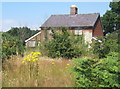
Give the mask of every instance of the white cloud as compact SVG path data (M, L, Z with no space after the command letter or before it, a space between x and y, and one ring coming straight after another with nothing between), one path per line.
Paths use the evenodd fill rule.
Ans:
M40 25L38 24L33 23L35 24L31 23L33 24L29 23L28 23L24 21L25 22L21 21L18 21L10 19L4 19L6 20L2 20L2 31L5 32L11 29L11 27L21 27L26 26L32 30L38 30L36 29L40 30L39 26L40 28Z
M14 20L10 19L4 19L6 20L2 20L2 31L4 32L9 30L12 26L16 26L17 24L18 23Z
M3 25L7 24L11 24L15 23L15 20L3 20L2 23Z
M30 26L26 26L28 27L32 30L40 30L39 26L40 28L40 25L28 25Z

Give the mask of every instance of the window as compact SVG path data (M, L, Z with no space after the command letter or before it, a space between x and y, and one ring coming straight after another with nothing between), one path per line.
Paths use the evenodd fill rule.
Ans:
M29 47L35 47L35 41L29 41Z
M53 32L50 30L49 33L50 34Z
M75 35L82 35L82 29L80 28L76 28L75 31Z
M38 46L40 46L40 40L38 43Z

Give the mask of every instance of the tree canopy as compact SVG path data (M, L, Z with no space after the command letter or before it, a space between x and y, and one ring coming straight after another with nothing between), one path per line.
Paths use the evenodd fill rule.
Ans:
M115 31L120 29L120 1L118 2L110 2L109 8L110 6L111 10L107 10L105 14L103 16L101 20L102 20L102 23L104 28L104 32L105 36L107 33L111 33Z
M20 28L16 27L12 27L9 31L6 32L12 36L16 37L21 40L23 41L27 39L38 32L40 31L38 30L31 30L30 28L26 27L18 27Z

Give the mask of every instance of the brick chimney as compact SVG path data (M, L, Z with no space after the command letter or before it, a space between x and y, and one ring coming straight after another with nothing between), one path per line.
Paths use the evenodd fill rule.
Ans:
M70 14L73 15L78 14L78 9L76 5L71 5L70 10Z

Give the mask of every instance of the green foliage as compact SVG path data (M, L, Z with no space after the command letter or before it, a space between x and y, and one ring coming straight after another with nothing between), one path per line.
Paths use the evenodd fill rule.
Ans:
M104 31L105 35L108 33L110 33L116 30L119 30L120 28L120 23L119 25L120 21L120 1L118 2L110 2L110 5L109 5L111 9L112 10L107 10L105 14L103 16L101 20L102 20L102 22L105 32Z
M104 33L106 36L101 39L103 42L103 43L94 42L93 45L94 43L93 49L93 53L97 54L99 57L100 58L105 57L108 53L113 52L118 52L119 50L118 48L119 44L118 40L118 36L120 29L120 23L119 25L120 21L120 1L118 2L110 2L110 5L109 5L111 9L112 10L107 10L105 14L104 14L102 18L102 22L104 29Z
M120 1L118 2L110 2L110 5L108 6L110 6L112 11L117 12L115 13L120 14Z
M2 59L7 59L11 57L9 56L15 55L19 55L17 54L23 55L24 51L23 42L22 41L17 39L17 38L11 36L7 33L3 33L2 36L2 41L3 39L2 46Z
M2 46L2 59L7 59L11 57L13 55L19 55L23 56L25 48L24 47L24 41L28 38L35 34L35 33L39 32L39 30L33 31L35 30L31 30L27 27L18 27L20 28L16 27L11 28L9 31L3 33L2 36L2 41L3 39Z
M3 59L1 58L2 52L2 33L4 32L0 32L0 58Z
M108 48L104 43L100 43L97 41L95 41L91 44L94 44L92 46L93 54L99 55L97 56L100 58L106 57L105 56L107 53L108 55L110 48L109 50L109 46Z
M110 6L112 11L116 13L118 15L115 17L116 29L119 30L120 28L120 1L118 2L111 2L109 6Z
M118 30L113 32L112 33L107 35L104 37L98 38L98 40L102 40L102 43L101 43L97 41L93 41L92 46L92 48L90 49L92 49L94 54L97 54L99 58L101 58L105 57L108 53L113 52L119 52L118 45L119 45L118 40Z
M38 30L34 31L36 30L30 30L30 28L26 27L18 27L20 28L16 27L14 27L12 28L8 31L6 32L9 34L14 37L16 37L21 40L23 41L27 39L32 36L38 32L40 31Z
M53 33L51 34L53 38L54 39L45 43L45 47L48 51L48 56L55 58L56 57L71 58L69 59L74 58L75 58L81 55L82 55L82 51L84 47L83 48L81 47L82 48L79 47L80 45L79 43L81 42L81 46L83 46L83 43L81 39L82 39L82 36L74 36L69 34L71 33L67 32L67 28L63 27L59 29L60 30L54 29L52 27L52 31ZM57 32L58 31L60 32Z
M74 62L74 66L73 69L72 67L73 73L76 78L75 86L80 87L120 87L120 82L118 80L120 72L120 70L118 68L120 67L119 62L120 64L120 60L118 60L118 53L116 52L112 52L108 54L107 57L108 58L100 59L77 59L73 60Z
M110 9L110 11L108 11L104 14L102 18L101 18L103 26L105 31L104 34L107 35L105 34L110 33L116 30L116 27L115 18L117 15L114 11L113 13Z

